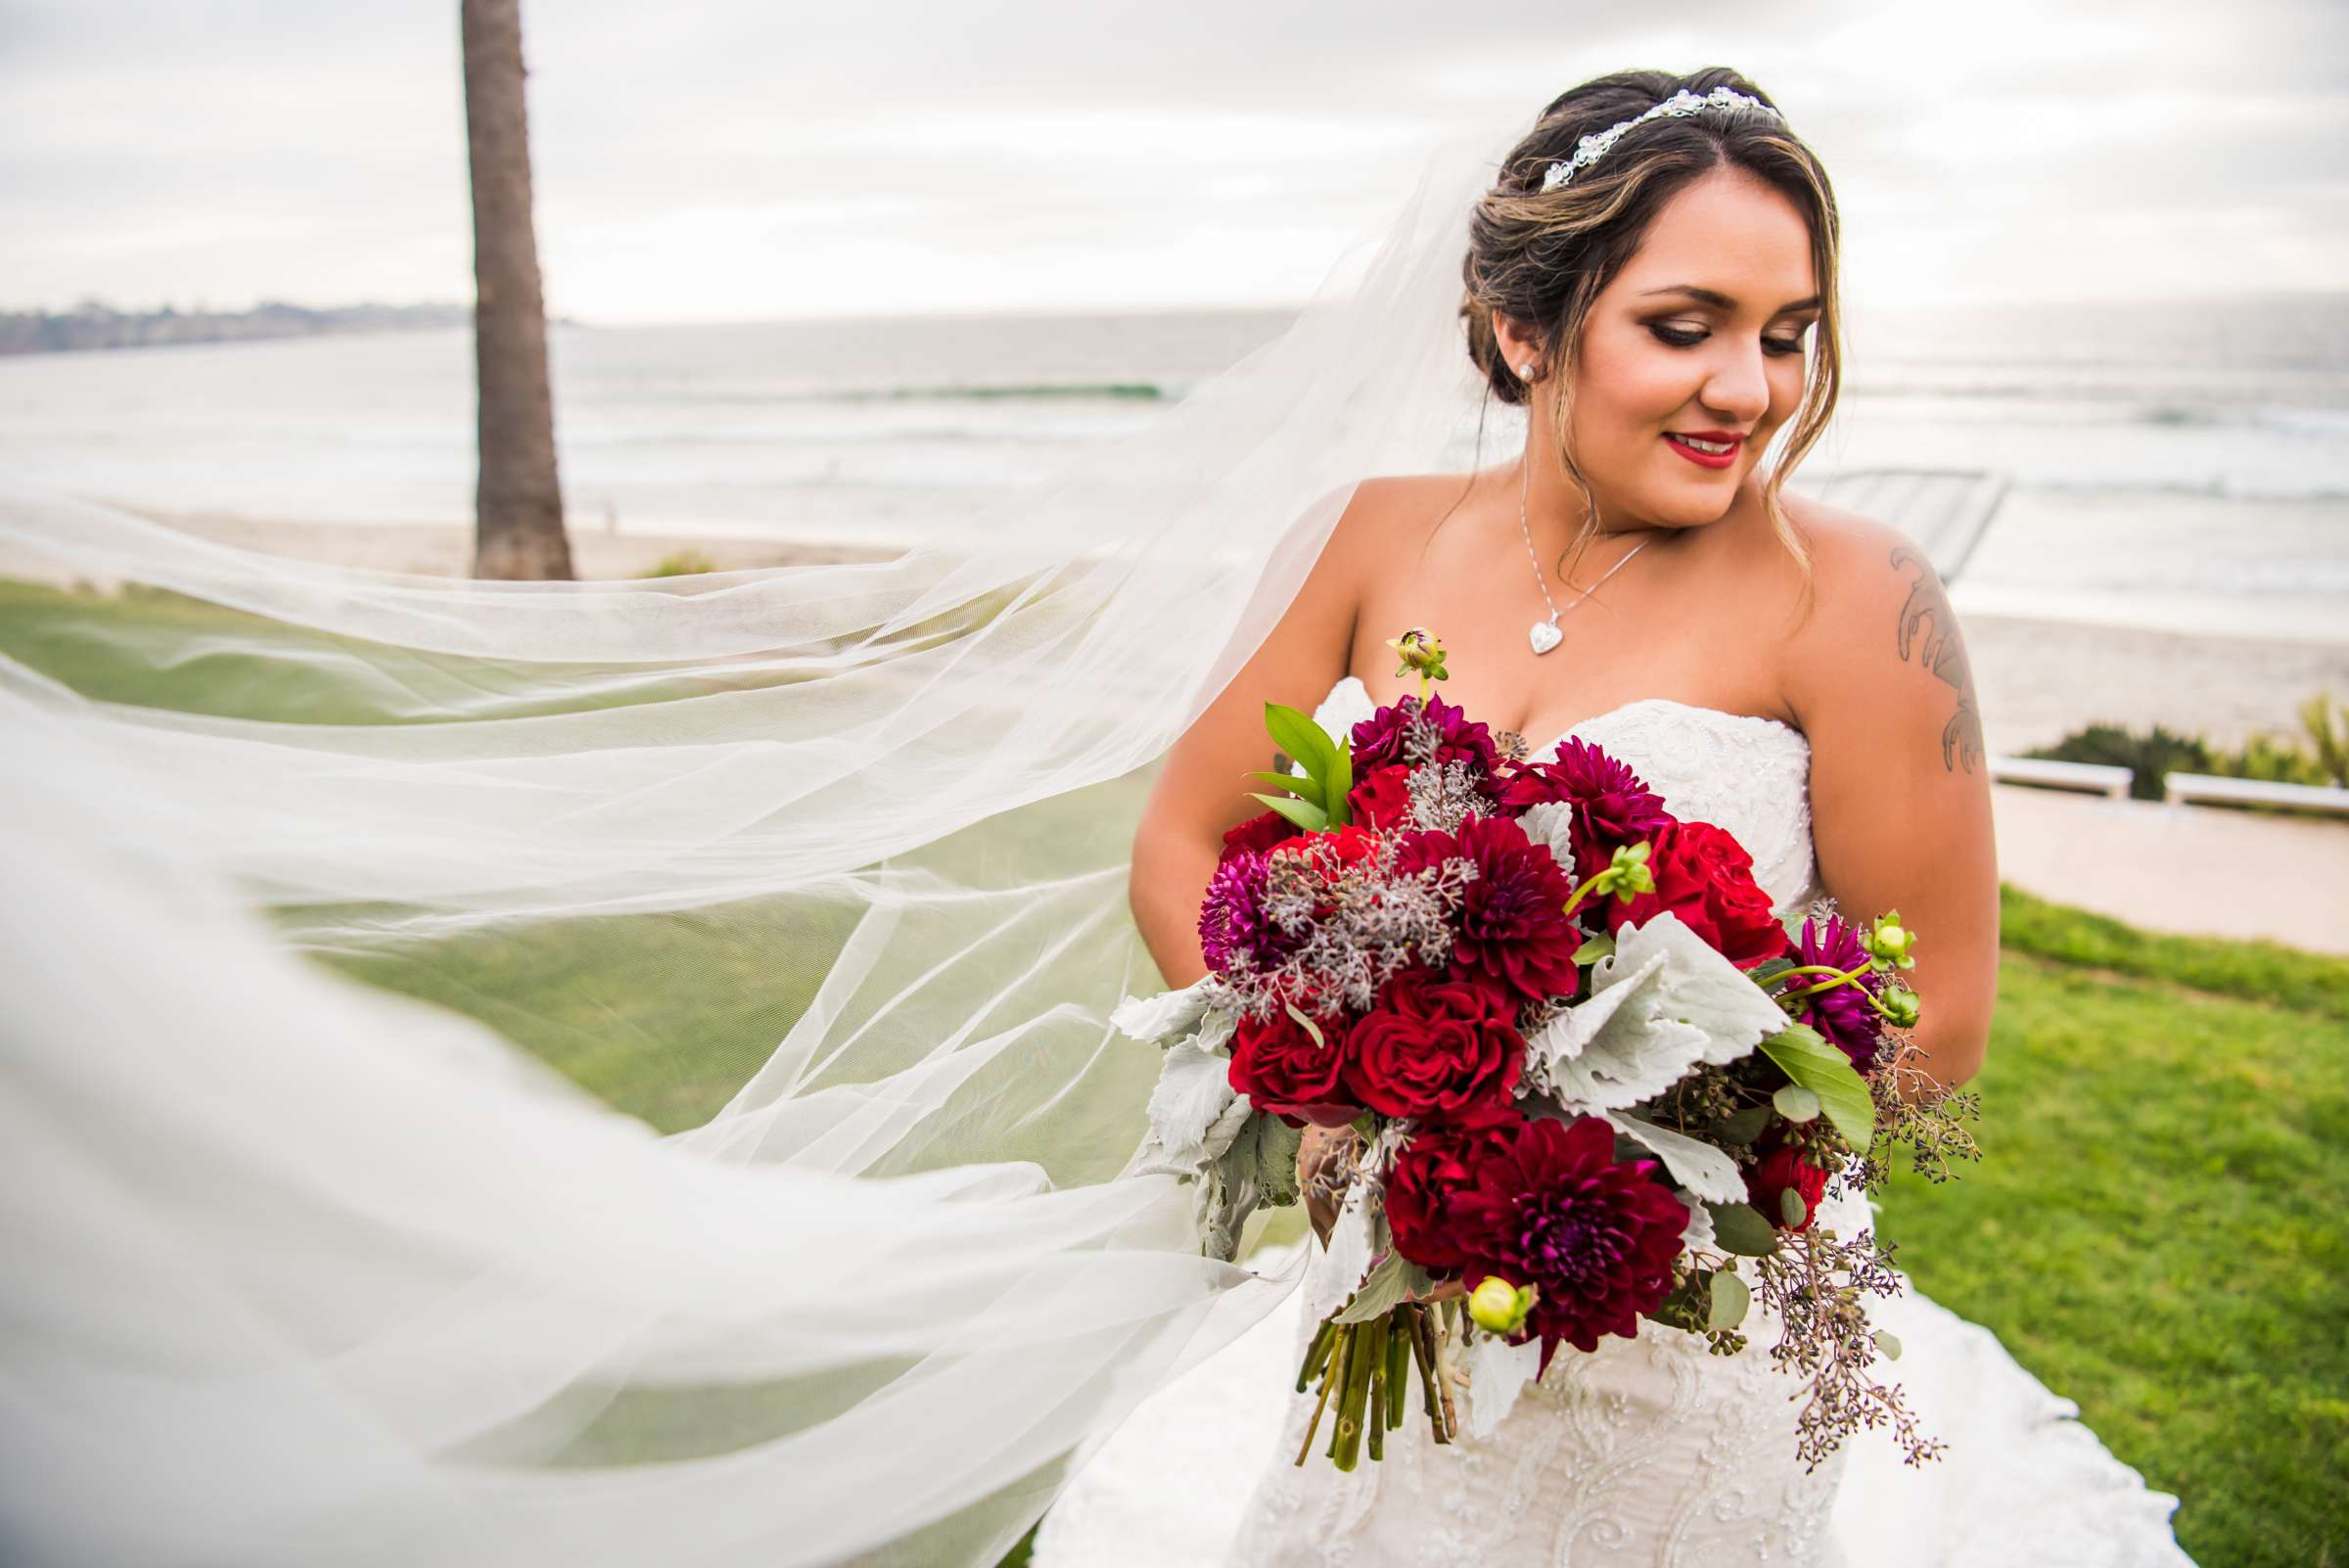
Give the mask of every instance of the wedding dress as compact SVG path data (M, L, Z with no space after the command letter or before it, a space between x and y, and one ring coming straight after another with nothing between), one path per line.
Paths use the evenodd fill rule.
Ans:
M1313 1243L1297 1305L1142 1409L1068 1491L1038 1532L1037 1568L1101 1564L1363 1568L1467 1562L1568 1568L1717 1568L1726 1564L1844 1565L1899 1545L1905 1563L2171 1566L2187 1562L2167 1524L2178 1499L2148 1490L1984 1330L1911 1293L1870 1307L1905 1348L1878 1375L1904 1384L1925 1431L1951 1448L1924 1468L1904 1469L1886 1432L1858 1434L1810 1475L1794 1458L1798 1384L1767 1358L1779 1324L1756 1303L1743 1356L1712 1357L1701 1337L1642 1321L1637 1338L1605 1337L1594 1355L1564 1350L1488 1437L1436 1448L1416 1411L1386 1439L1385 1459L1342 1474L1318 1450L1295 1465L1315 1400L1291 1392L1310 1333L1352 1285L1322 1274L1323 1250ZM1781 914L1819 895L1811 835L1808 739L1781 721L1649 698L1609 710L1568 730L1628 762L1680 817L1712 821L1739 838ZM1314 715L1337 735L1375 706L1359 678L1345 677ZM1865 1194L1833 1193L1816 1222L1845 1234L1873 1222ZM1255 1260L1284 1272L1292 1261L1284 1250Z

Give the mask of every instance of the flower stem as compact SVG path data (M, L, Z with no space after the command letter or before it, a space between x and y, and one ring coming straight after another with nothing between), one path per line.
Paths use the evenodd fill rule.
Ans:
M1296 1383L1296 1392L1302 1395L1310 1384L1315 1372L1323 1368L1327 1361L1336 1330L1334 1321L1325 1319L1319 1326L1301 1366Z
M1336 1326L1334 1331L1315 1407L1295 1461L1296 1466L1304 1466L1323 1411L1328 1406L1333 1389L1344 1380L1347 1368L1348 1354L1352 1341L1351 1327Z
M1781 1002L1800 999L1855 981L1856 977L1867 972L1873 966L1870 959L1849 970L1838 971L1829 966L1819 965L1808 966L1783 973L1825 973L1833 978L1794 992L1782 993L1778 998Z
M1332 1443L1331 1457L1340 1471L1352 1472L1359 1460L1364 1413L1368 1396L1374 1348L1366 1342L1368 1324L1355 1324L1348 1327L1349 1361Z
M1429 1418L1433 1442L1439 1445L1449 1444L1452 1438L1445 1420L1446 1411L1438 1390L1438 1355L1428 1307L1418 1304L1409 1307L1411 1347L1420 1376L1423 1400Z
M1387 1356L1386 1378L1387 1427L1399 1430L1406 1413L1410 1359L1410 1308L1399 1307L1390 1317L1387 1332Z

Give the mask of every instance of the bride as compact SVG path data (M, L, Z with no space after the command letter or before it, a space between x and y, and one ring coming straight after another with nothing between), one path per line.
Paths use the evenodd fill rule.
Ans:
M1474 473L1370 480L1359 486L1299 594L1249 663L1174 746L1133 847L1131 898L1137 920L1170 985L1206 973L1193 914L1225 830L1251 809L1234 782L1263 761L1262 703L1308 709L1336 736L1405 691L1384 639L1412 624L1437 629L1455 671L1445 697L1544 755L1575 735L1630 762L1675 815L1727 826L1746 847L1781 914L1827 895L1853 910L1894 909L1931 940L1913 980L1928 1003L1914 1038L1940 1082L1961 1084L1983 1063L1996 986L1998 905L1987 769L1960 631L1930 564L1896 529L1779 489L1833 406L1837 227L1825 170L1755 86L1732 73L1629 71L1584 83L1547 104L1475 205L1462 271L1466 353L1496 398L1531 411L1518 459ZM1796 1460L1796 1404L1765 1354L1781 1325L1763 1312L1745 1357L1711 1357L1700 1338L1651 1322L1587 1356L1564 1355L1489 1432L1439 1450L1416 1420L1389 1437L1384 1460L1348 1474L1302 1453L1315 1398L1289 1393L1275 1433L1252 1429L1261 1469L1230 1532L1233 1564L1412 1564L1456 1559L1618 1565L1846 1561L1829 1522L1849 1447L1810 1473ZM1220 1383L1216 1407L1257 1404L1352 1284L1322 1277L1317 1251L1282 1356ZM1098 1477L1082 1478L1040 1535L1039 1561L1074 1565L1108 1547ZM1215 1496L1212 1478L1144 1456L1151 1485L1169 1495ZM1819 1221L1833 1229L1873 1224L1864 1194L1835 1193ZM1307 1129L1300 1176L1357 1132ZM1766 470L1761 455L1790 426L1789 460ZM1314 1202L1313 1230L1326 1240L1332 1211Z
M1929 1003L1915 1037L1943 1083L1965 1081L1983 1061L1995 988L1998 911L1988 784L1959 631L1929 564L1895 529L1777 491L1787 472L1760 460L1784 429L1796 453L1815 441L1831 404L1810 372L1836 290L1837 221L1824 170L1752 85L1728 73L1624 72L1575 87L1544 108L1475 209L1463 270L1467 353L1499 399L1531 407L1523 456L1493 471L1368 482L1359 488L1295 604L1237 677L1174 747L1134 850L1135 915L1171 984L1205 973L1192 916L1223 830L1251 804L1232 784L1261 760L1261 703L1333 704L1346 724L1403 692L1382 639L1413 623L1436 629L1455 671L1446 698L1544 753L1571 734L1599 743L1634 766L1675 812L1734 831L1782 911L1824 892L1852 910L1893 909L1927 934L1912 981ZM1783 1376L1764 1369L1768 1324L1745 1359L1710 1358L1698 1337L1649 1325L1589 1358L1567 1358L1489 1439L1431 1453L1420 1431L1361 1476L1272 1456L1240 1534L1248 1560L1418 1563L1457 1547L1500 1548L1514 1561L1816 1561L1838 1466L1803 1473ZM1676 91L1704 107L1671 114Z
M1153 1438L1226 1450L1251 1415L1223 1380L1327 1289L1298 1256L1258 1269L1201 1256L1193 1191L1167 1174L1129 1174L1158 1062L1107 1023L1121 999L1198 973L1190 913L1274 697L1345 716L1396 689L1380 641L1418 622L1453 648L1454 697L1540 748L1580 733L1632 761L1676 808L1729 827L1788 907L1819 891L1914 922L1933 1064L1959 1080L1981 1061L1996 942L1984 762L1959 636L1929 567L1888 529L1776 493L1831 410L1837 375L1834 218L1823 175L1750 82L1710 72L1613 76L1566 94L1492 177L1491 141L1447 147L1373 250L1350 254L1287 333L1055 481L936 524L900 558L610 582L468 582L317 565L213 543L115 508L0 485L0 1119L11 1156L0 1197L0 1556L24 1565L993 1565L1051 1505L1061 1560L1134 1564L1150 1543L1116 1516L1116 1479L1157 1466L1126 1499L1214 1523L1214 1501ZM1268 1378L1240 1487L1263 1477L1238 1560L1418 1561L1443 1545L1536 1545L1543 1561L1813 1558L1831 1471L1796 1478L1776 1389L1651 1332L1557 1367L1483 1447L1334 1482L1282 1469ZM2050 1561L2175 1561L2162 1504L1962 1323L1927 1338L1902 1323L1971 1427L1939 1431L1977 1465L1937 1527L1885 1488L1918 1552L1971 1553L1973 1517L2045 1522ZM1491 396L1527 412L1522 459L1444 472ZM1467 357L1451 313L1469 207ZM1208 1411L1168 1424L1159 1400L1205 1394Z

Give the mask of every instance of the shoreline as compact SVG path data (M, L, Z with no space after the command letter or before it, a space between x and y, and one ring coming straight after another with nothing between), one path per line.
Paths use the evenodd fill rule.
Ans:
M2089 723L2154 724L2233 747L2260 730L2296 732L2298 705L2321 689L2349 702L2349 642L2289 635L2253 635L2232 626L2189 631L1968 607L1962 582L1954 589L1991 752L2006 756L2050 743ZM140 513L161 525L234 547L349 568L424 576L462 576L470 570L474 531L469 525L293 522L219 513ZM902 546L834 543L703 531L607 530L578 520L570 530L575 568L582 579L644 576L668 556L696 550L723 571L894 559Z

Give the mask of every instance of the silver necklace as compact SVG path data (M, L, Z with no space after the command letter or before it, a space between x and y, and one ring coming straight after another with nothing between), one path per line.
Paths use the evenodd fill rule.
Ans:
M1538 656L1547 653L1559 644L1563 636L1558 624L1561 613L1551 599L1546 584L1546 576L1534 552L1527 516L1527 495L1530 490L1530 463L1524 466L1524 480L1521 485L1520 522L1529 557L1549 613L1546 619L1533 623L1529 628L1529 640L1533 653ZM1635 546L1575 601L1567 608L1576 608L1651 541L1652 535Z

